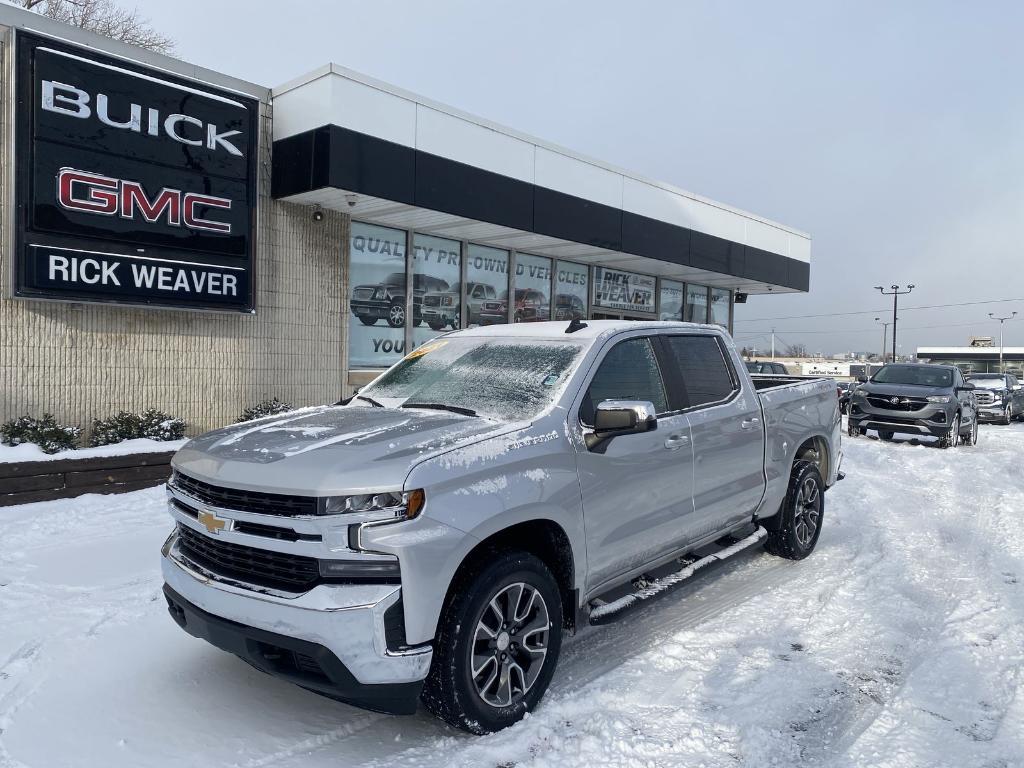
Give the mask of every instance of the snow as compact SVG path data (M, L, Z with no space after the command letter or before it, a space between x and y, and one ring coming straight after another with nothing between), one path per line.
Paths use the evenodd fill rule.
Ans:
M64 451L51 454L46 454L35 445L27 443L16 446L0 445L0 463L45 461L120 456L141 453L176 451L186 443L187 439L168 441L159 441L147 438L140 438L123 441L115 444Z
M587 628L565 643L551 689L536 713L509 730L482 738L455 732L425 714L398 718L360 711L276 680L182 632L167 615L160 589L158 549L170 527L161 489L0 508L0 764L4 768L233 766L286 768L496 766L524 768L591 766L941 766L1024 766L1024 537L1021 533L1024 487L1018 470L1024 450L1024 425L982 427L980 446L949 449L861 438L844 441L846 479L827 494L822 536L814 555L798 564L770 556L755 545L634 608L612 624Z

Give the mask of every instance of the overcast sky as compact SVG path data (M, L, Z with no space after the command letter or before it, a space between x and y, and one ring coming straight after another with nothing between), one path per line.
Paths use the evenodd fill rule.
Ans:
M756 297L737 309L737 339L762 346L773 325L781 338L823 351L878 350L882 331L873 319L892 304L871 286L913 283L918 287L903 302L907 307L1012 298L1015 302L901 312L900 351L911 351L919 345L964 344L969 335L998 335L987 313L1024 312L1020 233L1024 224L1024 101L1019 84L1024 65L1024 3L1016 2L741 2L604 2L390 1L216 2L212 0L138 0L137 5L156 27L174 37L181 58L270 87L332 61L536 136L804 230L813 236L810 294ZM1023 320L1006 324L1006 344L1024 345ZM864 310L866 315L761 320Z

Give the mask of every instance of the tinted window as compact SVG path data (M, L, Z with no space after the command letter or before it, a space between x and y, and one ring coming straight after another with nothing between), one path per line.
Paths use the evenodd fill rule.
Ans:
M671 357L677 365L681 379L680 385L683 389L683 402L689 407L697 406L727 399L735 388L731 372L716 338L709 336L666 336L665 338Z
M917 365L887 365L880 369L871 380L876 383L899 384L938 387L949 387L953 385L953 374L951 369L939 366Z
M580 417L584 423L592 424L595 407L604 400L636 400L653 402L657 413L668 411L666 394L655 355L649 338L637 338L619 342L608 352L593 378L580 410Z

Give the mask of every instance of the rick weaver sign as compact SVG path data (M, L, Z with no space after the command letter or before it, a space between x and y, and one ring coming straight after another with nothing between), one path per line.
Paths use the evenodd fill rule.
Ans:
M251 311L257 102L250 98L21 31L16 38L17 143L16 194L17 238L17 295L25 297L223 310Z

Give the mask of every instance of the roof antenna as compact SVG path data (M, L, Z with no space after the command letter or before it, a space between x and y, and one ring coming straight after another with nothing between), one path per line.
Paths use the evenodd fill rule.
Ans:
M565 331L566 334L570 334L588 327L587 323L583 322L577 317L574 316L571 320Z

